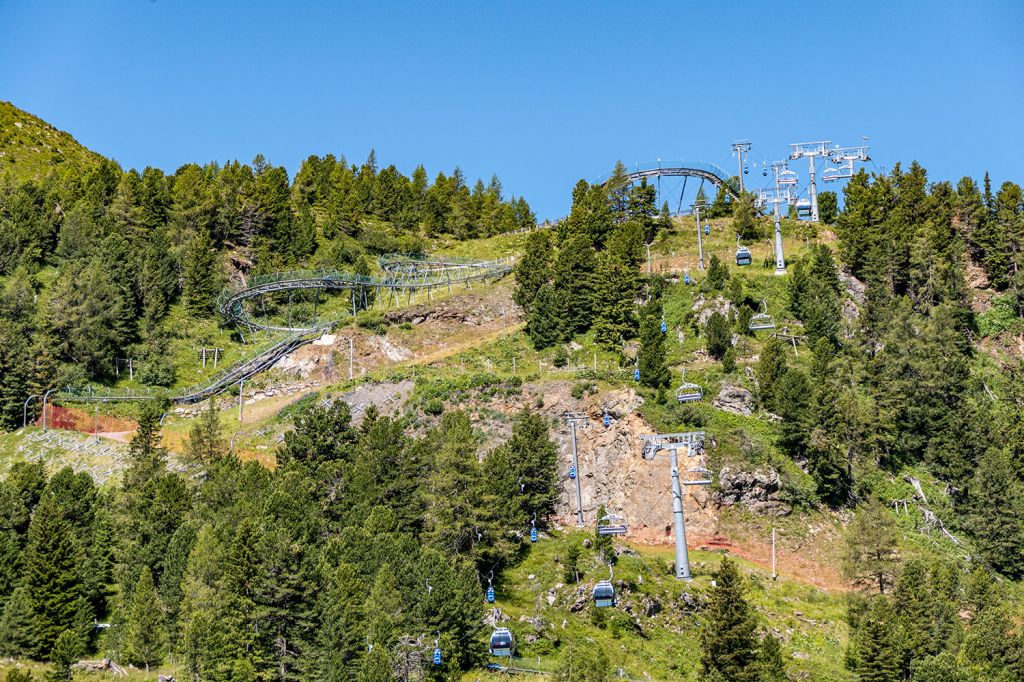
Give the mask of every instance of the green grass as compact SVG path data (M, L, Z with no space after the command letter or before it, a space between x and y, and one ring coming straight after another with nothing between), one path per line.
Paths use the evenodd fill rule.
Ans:
M589 549L581 555L582 578L579 586L564 586L561 559L570 543L582 543L590 532L556 532L530 547L523 561L507 572L497 590L497 606L509 619L501 624L512 629L518 641L516 666L552 671L556 668L565 642L583 642L603 650L614 667L633 679L643 679L646 673L656 680L696 680L699 667L700 610L687 607L682 594L700 605L710 589L711 574L721 561L722 553L694 550L690 554L694 582L682 583L671 574L672 547L634 547L618 558L613 577L626 586L619 590L619 606L596 613L588 598L594 582L608 577L608 570ZM842 668L842 654L848 635L844 619L845 601L841 594L827 592L784 578L775 581L755 566L740 559L741 570L748 576L747 597L760 614L763 625L781 634L790 675L804 675L813 680L850 680L854 677ZM575 613L570 609L579 589L585 608ZM644 610L655 602L662 610L649 618Z
M41 179L51 171L66 166L85 168L95 165L103 158L79 144L70 134L60 131L38 118L5 101L0 101L0 176L9 175L20 181Z

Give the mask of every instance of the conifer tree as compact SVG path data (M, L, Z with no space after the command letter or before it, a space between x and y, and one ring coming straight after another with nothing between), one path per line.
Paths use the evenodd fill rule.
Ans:
M855 516L846 533L846 549L843 566L844 574L855 583L869 589L876 588L880 594L884 594L893 586L899 562L897 526L890 513L878 503L873 502L861 508Z
M551 279L552 246L549 230L535 230L529 234L526 241L525 252L523 256L516 265L515 272L516 285L513 294L513 300L523 309L527 316L531 313L534 301L541 287Z
M1003 451L992 447L980 460L969 488L966 524L977 539L979 557L997 571L1014 578L1024 577L1024 487L1013 473L1008 455Z
M0 655L15 657L27 657L33 655L38 650L35 615L31 595L28 588L24 586L16 587L6 600L0 619Z
M77 662L84 650L84 646L80 637L74 630L68 629L62 631L55 641L50 656L51 668L46 674L46 682L69 682L72 678L72 665Z
M731 346L731 335L728 320L720 312L714 312L709 318L705 326L704 332L706 344L709 355L720 360Z
M147 566L144 566L132 595L126 626L125 641L125 660L132 664L144 666L148 674L151 666L158 666L163 659L166 643L166 635L161 604L156 594L152 573Z
M716 254L712 254L710 258L707 274L701 286L702 291L709 292L722 291L730 277L728 268Z
M838 202L836 193L833 191L824 191L817 194L818 200L819 218L822 223L826 225L832 225L835 221L838 215Z
M756 631L756 614L744 597L743 579L734 561L725 556L718 570L714 573L715 585L711 590L710 599L701 627L701 671L703 676L718 675L727 680L738 682L755 682L760 679L758 663L759 646Z
M563 302L567 299L551 285L545 283L539 289L527 321L526 330L536 350L540 350L550 347L563 340L568 332L568 326L565 319L566 307Z
M883 597L877 597L859 624L856 635L857 666L856 671L863 682L896 682L903 679L892 621L891 604Z
M209 464L226 453L226 444L223 437L223 429L219 420L219 413L212 398L208 403L207 408L191 428L186 443L186 451L190 459L194 461Z
M24 569L25 581L35 616L35 628L36 654L42 657L49 657L61 633L74 629L92 616L86 612L85 596L80 575L82 555L79 547L73 536L73 530L55 499L49 495L44 495L33 516L29 531L28 545L25 550Z
M640 347L638 357L638 367L640 371L640 378L643 385L653 388L663 388L669 384L670 377L666 362L665 334L661 330L661 322L662 306L652 298L652 303L645 307L642 313L640 333Z
M763 346L757 363L755 367L755 374L757 381L759 401L765 409L775 412L778 408L778 395L777 384L784 376L788 370L785 347L778 339L770 338Z
M190 314L200 317L208 317L213 311L218 279L216 258L209 232L201 231L189 241L182 265L183 275L182 296L186 309Z

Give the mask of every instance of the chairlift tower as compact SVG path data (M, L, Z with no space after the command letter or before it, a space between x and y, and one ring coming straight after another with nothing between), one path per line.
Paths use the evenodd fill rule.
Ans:
M815 158L824 158L830 156L829 146L831 141L812 142L791 144L792 151L789 158L793 160L807 158L809 162L809 190L811 205L811 222L819 222L819 216L816 187Z
M829 150L829 159L834 166L825 170L822 175L822 181L829 182L852 178L855 170L855 162L865 162L870 160L868 153L869 146L858 146L845 148L835 147Z
M704 270L704 263L702 241L702 235L700 217L700 210L705 207L704 201L696 201L693 205L693 210L695 215L698 250L698 269L702 271Z
M741 194L744 190L744 182L743 178L745 173L746 167L744 163L744 154L748 152L751 148L751 143L747 140L740 140L732 143L731 147L733 151L737 156L738 160L738 177L740 190Z
M773 213L775 233L775 258L776 264L775 275L781 276L786 274L786 265L784 256L781 226L781 203L790 204L793 200L792 188L797 182L797 176L795 172L788 169L786 161L777 161L772 163L772 169L775 180L775 189L760 189L754 204L759 208L764 208L769 204L773 204Z
M640 436L644 441L642 453L645 459L653 460L662 449L668 451L671 465L675 546L675 577L680 580L688 581L692 580L688 561L683 504L683 492L686 487L696 485L708 485L712 482L710 472L702 468L690 468L689 472L699 474L702 478L691 480L683 480L679 473L678 450L684 450L686 456L691 458L703 452L706 434L702 431Z
M575 479L577 498L577 505L578 527L584 527L584 519L582 506L581 483L581 474L578 461L577 446L577 424L581 424L583 429L588 427L589 420L586 414L567 412L564 417L571 430L573 466L576 473Z

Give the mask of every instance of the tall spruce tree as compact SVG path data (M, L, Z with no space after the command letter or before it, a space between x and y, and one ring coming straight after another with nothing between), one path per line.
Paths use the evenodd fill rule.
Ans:
M213 312L214 302L218 282L217 263L212 241L208 232L200 231L189 241L182 265L183 274L182 295L186 309L190 314L201 317L207 317Z
M744 596L743 579L735 562L726 556L714 574L715 585L711 590L709 602L701 626L701 673L706 679L716 675L723 679L738 682L757 682L760 678L758 663L759 644L756 632L757 625L755 612Z

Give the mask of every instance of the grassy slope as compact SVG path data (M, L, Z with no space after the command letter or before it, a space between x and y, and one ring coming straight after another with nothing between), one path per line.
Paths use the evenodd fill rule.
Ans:
M96 164L102 157L82 146L68 133L58 130L44 121L4 101L0 101L0 176L11 175L18 180L38 180L52 170L66 164L84 167Z

